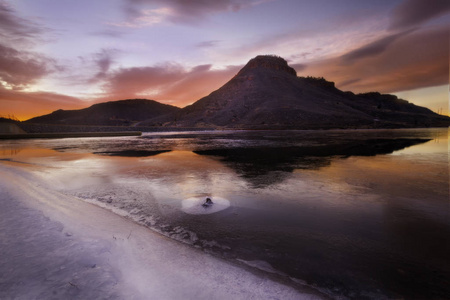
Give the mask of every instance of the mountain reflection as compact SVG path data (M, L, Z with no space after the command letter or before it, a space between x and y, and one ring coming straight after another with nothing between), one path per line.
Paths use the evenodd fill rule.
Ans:
M97 152L93 152L93 154L96 154L110 156L131 157L144 157L155 156L164 153L172 151L170 150L149 151L147 150L120 150L118 151L109 151Z
M234 170L238 175L246 180L255 187L262 187L281 182L286 178L296 169L317 169L329 165L333 157L337 157L346 158L352 156L373 156L381 154L388 154L402 149L429 141L431 139L414 139L401 138L397 139L379 139L357 140L339 140L331 141L326 145L293 146L287 147L269 147L247 148L241 147L233 148L198 150L193 152L197 154L217 157L227 166Z

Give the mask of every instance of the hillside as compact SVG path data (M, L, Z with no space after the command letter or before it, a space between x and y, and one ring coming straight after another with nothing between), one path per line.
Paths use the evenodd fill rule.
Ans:
M223 86L209 95L171 115L149 119L141 124L157 126L187 126L250 129L308 129L331 128L414 127L450 126L450 118L436 114L428 109L414 105L393 95L383 95L376 92L356 95L350 92L344 92L336 88L333 83L322 78L298 77L295 70L289 66L283 58L275 56L257 56L248 62L246 66L240 70L238 74Z
M103 103L95 104L87 108L78 110L59 110L55 111L50 114L37 117L25 121L25 123L42 124L77 125L91 125L114 126L128 126L140 121L159 116L163 116L177 111L181 108L160 103L152 100L138 99L132 100L128 100L112 101Z

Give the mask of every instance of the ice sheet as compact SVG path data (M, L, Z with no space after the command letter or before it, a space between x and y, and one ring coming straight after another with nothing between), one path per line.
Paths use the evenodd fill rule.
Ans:
M172 299L321 299L314 292L302 291L274 281L255 272L249 271L157 234L125 218L93 205L50 189L47 183L39 181L31 174L4 164L0 164L0 204L2 208L0 222L1 229L0 260L0 298L33 299Z

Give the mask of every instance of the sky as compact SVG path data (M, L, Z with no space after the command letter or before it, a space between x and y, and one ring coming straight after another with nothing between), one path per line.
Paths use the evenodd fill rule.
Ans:
M58 109L80 109L99 102L139 98L150 99L180 107L186 106L207 95L227 82L252 58L258 55L273 54L283 57L297 72L298 76L318 76L334 82L339 89L359 93L375 91L394 94L413 103L447 115L449 106L449 53L450 1L446 0L220 0L33 0L0 0L0 116L13 116L21 120L48 113Z

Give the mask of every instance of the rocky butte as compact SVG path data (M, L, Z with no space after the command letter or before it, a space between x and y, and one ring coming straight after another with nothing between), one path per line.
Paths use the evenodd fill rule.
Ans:
M144 124L156 126L210 127L244 129L317 129L340 128L390 128L413 127L438 127L450 125L450 117L439 115L426 108L414 105L393 95L385 95L375 92L363 94L355 94L351 92L344 92L336 88L333 82L329 82L322 78L304 77L297 77L296 71L287 64L286 60L277 56L266 55L253 58L228 82L216 91L192 104L172 114L147 120Z

